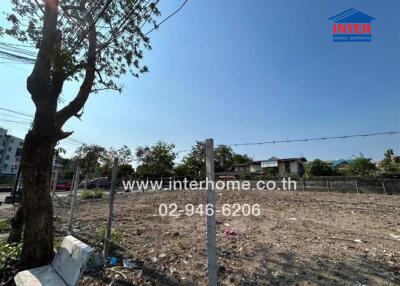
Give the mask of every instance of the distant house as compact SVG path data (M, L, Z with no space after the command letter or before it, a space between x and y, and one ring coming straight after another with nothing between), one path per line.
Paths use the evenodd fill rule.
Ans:
M236 173L257 173L261 171L261 161L251 161L251 162L239 164L237 164L233 166L235 174Z
M343 159L336 159L338 160L333 160L331 164L332 164L332 168L335 170L338 170L343 169L349 166L349 164L354 160L348 159L349 160Z
M57 170L59 172L65 167L67 160L59 156L55 156L53 159L52 173L53 172L54 174Z
M278 175L282 177L287 176L301 176L304 172L304 163L308 161L304 157L280 159L276 157L272 157L266 160L251 161L250 163L237 164L233 166L235 174L265 174Z

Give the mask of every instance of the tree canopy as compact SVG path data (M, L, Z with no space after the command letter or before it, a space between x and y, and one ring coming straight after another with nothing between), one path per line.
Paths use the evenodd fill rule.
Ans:
M105 160L107 151L104 147L97 145L88 145L84 144L75 151L75 155L72 160L80 166L82 174L86 175L90 173L94 173L99 171L101 166L103 165Z
M155 145L151 146L138 147L136 151L136 157L138 164L136 171L136 175L141 178L158 179L162 177L168 177L172 175L176 153L172 150L175 148L175 144L170 144L162 141L158 141Z
M372 163L370 158L361 157L357 157L349 164L348 169L351 174L356 175L371 175L375 170L376 172L376 167L374 163Z
M91 145L84 144L75 150L75 155L72 160L81 166L81 174L84 175L110 176L114 160L114 158L118 158L120 168L124 170L124 173L132 173L133 170L130 164L132 162L133 158L131 151L126 145L117 150L113 148L107 149L101 146L95 144ZM125 166L123 168L120 166Z
M192 148L190 152L183 158L182 163L175 168L177 173L181 176L197 177L205 174L206 168L206 156L205 143L198 141ZM219 145L215 147L214 154L214 164L216 172L222 172L231 169L234 164L246 163L252 160L248 155L244 154L238 154L233 151L232 148L226 145Z
M384 153L385 158L381 161L379 165L383 170L386 174L400 174L400 158L399 156L395 156L393 149L389 149Z
M140 74L148 71L147 66L141 65L140 61L143 57L143 49L151 49L150 40L143 30L147 23L152 27L157 26L155 19L160 13L157 7L157 1L109 0L53 0L49 1L19 0L10 0L14 9L6 17L10 25L1 29L1 35L7 35L22 42L39 48L43 45L49 45L45 50L40 50L38 60L44 59L51 68L49 76L53 81L78 80L85 77L90 69L93 69L94 85L92 92L104 89L120 89L115 79L128 72L137 78ZM53 43L46 43L47 36L55 39ZM42 30L47 26L50 30Z
M305 172L307 176L330 176L334 174L334 170L332 168L328 163L323 161L319 159L312 160L314 161L309 162L306 168Z
M5 16L9 25L0 29L0 36L8 36L36 49L38 53L30 54L30 57L21 56L20 58L34 64L33 69L26 82L27 89L35 106L35 115L31 128L25 136L21 159L22 181L25 193L17 216L22 219L14 229L19 232L23 230L24 234L13 237L23 237L21 268L26 269L48 264L54 255L53 246L54 229L52 201L49 192L53 157L57 143L71 135L72 131L63 131L64 124L73 116L80 118L90 94L103 90L122 90L117 79L127 73L137 77L149 69L141 63L144 50L151 49L150 41L146 31L152 30L158 26L155 19L160 13L157 7L158 0L11 0L12 11ZM67 81L77 81L80 85L73 97L60 99L64 86ZM99 162L92 156L105 153L101 148L85 155L89 162L85 171L98 167Z

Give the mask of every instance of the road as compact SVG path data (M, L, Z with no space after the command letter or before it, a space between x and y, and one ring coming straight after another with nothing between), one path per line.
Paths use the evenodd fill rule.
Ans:
M4 204L5 198L8 196L10 196L10 192L0 192L0 202ZM57 191L56 193L57 197L67 197L70 193L70 191ZM118 188L116 189L117 193L123 193L125 192L124 189L120 188ZM136 190L134 190L129 193L135 193L140 192L142 191ZM84 191L83 189L78 189L78 194ZM109 190L104 190L105 194L107 194L108 196Z

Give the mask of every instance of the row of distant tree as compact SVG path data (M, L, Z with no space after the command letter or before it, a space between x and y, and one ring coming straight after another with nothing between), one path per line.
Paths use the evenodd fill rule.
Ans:
M98 145L83 145L76 150L74 156L70 161L64 172L64 176L68 178L72 178L74 171L74 166L80 165L82 175L94 177L110 176L115 156L119 159L118 173L120 178L125 177L131 177L141 179L154 179L172 177L181 178L185 177L190 178L197 178L204 177L206 170L205 160L206 156L205 144L202 142L197 142L178 164L176 160L178 154L174 150L176 145L160 141L151 146L138 147L134 153L125 145L119 149L112 148L108 149ZM365 158L363 155L350 161L348 165L342 168L338 169L333 168L332 165L324 161L317 159L308 163L305 168L305 175L310 177L321 176L339 176L358 175L367 176L379 174L383 175L394 176L400 175L400 159L394 155L393 150L389 149L385 154L385 158L377 165L372 162L370 158ZM220 145L215 148L214 156L215 158L215 172L220 172L232 169L235 164L247 163L253 160L246 154L235 153L230 146ZM134 160L137 164L136 170L132 166Z
M64 177L68 178L72 178L76 164L79 164L82 176L110 176L114 159L116 156L119 160L119 166L118 171L119 177L132 177L144 179L147 178L151 179L171 177L189 177L194 178L204 175L206 170L205 159L205 144L202 142L197 142L182 160L179 164L175 163L178 154L174 151L176 145L160 141L151 146L138 147L134 153L125 145L119 149L112 148L108 149L98 145L88 145L84 144L75 151L75 155L70 159L64 172ZM252 160L248 155L235 153L230 146L221 145L215 148L214 154L215 158L215 171L218 172L227 170L236 164L245 163ZM137 166L135 170L131 165L135 159Z
M393 149L388 149L384 155L384 159L377 164L372 163L370 158L367 158L362 155L358 157L353 159L344 167L336 169L332 167L329 163L318 159L312 161L307 164L305 171L306 176L314 177L317 176L349 176L347 175L366 176L381 175L391 177L395 177L400 176L400 157L395 155Z

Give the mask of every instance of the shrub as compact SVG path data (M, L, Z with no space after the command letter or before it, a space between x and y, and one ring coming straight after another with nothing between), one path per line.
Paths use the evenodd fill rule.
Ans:
M188 242L186 239L180 237L180 238L177 239L176 243L177 247L181 248L182 250L186 250L190 248L191 244L190 246L189 240Z
M102 198L104 193L103 192L102 190L94 190L93 193L93 197L96 198Z
M91 191L92 190L87 190L83 191L80 195L82 199L91 199L102 198L103 196L103 191L98 189Z
M349 170L351 174L356 175L370 175L376 170L376 166L372 163L370 158L358 157L351 162L349 166Z
M0 281L6 281L13 277L17 270L20 260L22 245L14 243L10 244L6 242L6 239L0 237Z
M102 250L104 246L104 242L105 234L106 231L104 227L99 227L101 228L97 229L97 237L96 246L95 244L96 249L100 251ZM123 234L122 232L116 229L112 229L111 232L111 241L116 243L119 244L122 242ZM112 243L110 243L110 252L119 248L116 244Z
M0 220L0 233L5 232L10 230L10 221L8 220Z
M86 190L84 191L80 194L80 195L82 199L89 199L93 198L93 192L91 191Z

